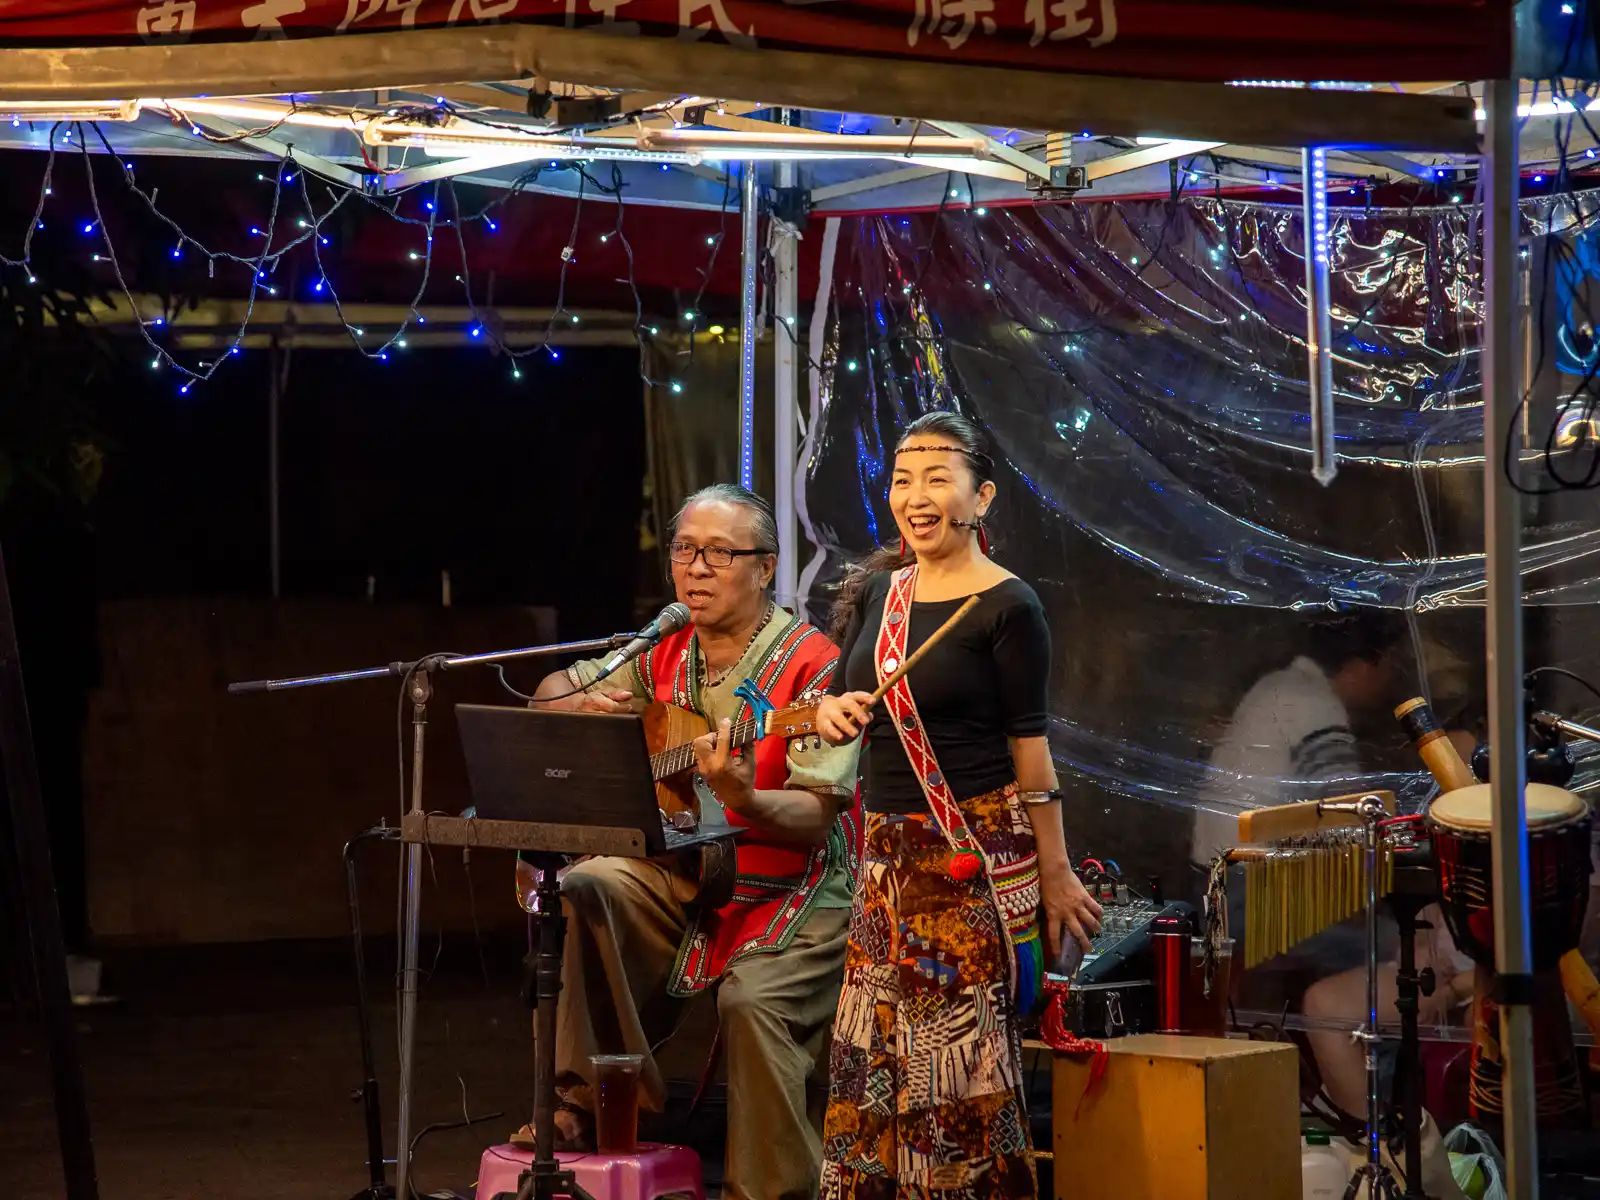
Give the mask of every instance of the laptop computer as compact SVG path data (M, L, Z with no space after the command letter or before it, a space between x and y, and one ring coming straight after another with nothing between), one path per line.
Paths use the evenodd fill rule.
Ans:
M455 708L476 814L481 819L537 822L543 824L634 829L644 832L646 853L653 855L693 847L729 834L728 826L705 826L692 833L663 827L642 720L635 715L570 713L517 707L459 704Z

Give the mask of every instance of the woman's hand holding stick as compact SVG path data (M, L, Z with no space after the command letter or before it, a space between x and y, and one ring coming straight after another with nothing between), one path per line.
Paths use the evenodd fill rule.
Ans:
M978 605L980 597L974 594L871 693L857 691L838 696L827 696L819 703L817 717L818 729L825 741L832 745L844 745L860 736L870 720L870 711L890 689L912 670L928 652Z

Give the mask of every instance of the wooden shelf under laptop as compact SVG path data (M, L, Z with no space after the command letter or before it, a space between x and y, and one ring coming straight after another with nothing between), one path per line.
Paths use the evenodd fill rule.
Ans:
M414 812L405 814L400 825L402 842L574 855L593 855L641 858L650 856L642 830L619 827L561 824L528 821L496 820ZM703 827L695 833L675 835L668 847L668 851L693 848L708 842L736 836L741 830L725 826Z

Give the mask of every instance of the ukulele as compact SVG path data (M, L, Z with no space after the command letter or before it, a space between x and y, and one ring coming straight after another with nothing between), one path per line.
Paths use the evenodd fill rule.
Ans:
M649 706L642 715L659 808L667 824L693 830L701 817L701 795L693 773L696 762L691 742L713 730L710 721L692 710L658 702ZM669 855L677 869L700 883L693 904L717 909L732 901L736 875L734 842L724 838ZM733 722L730 732L731 749L747 749L763 736L780 736L788 740L815 735L817 699L813 697L779 710L755 703L755 716ZM526 911L531 911L538 880L531 865L517 861L517 897Z

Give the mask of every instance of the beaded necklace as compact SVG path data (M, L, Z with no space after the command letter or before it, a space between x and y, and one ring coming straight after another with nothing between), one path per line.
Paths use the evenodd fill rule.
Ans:
M713 688L720 686L731 672L749 653L751 647L770 622L776 609L775 603L769 600L765 614L752 633L746 646L739 656L727 667L718 672L712 673L707 665L706 687ZM697 649L703 665L705 662L704 650L698 649L697 642Z

